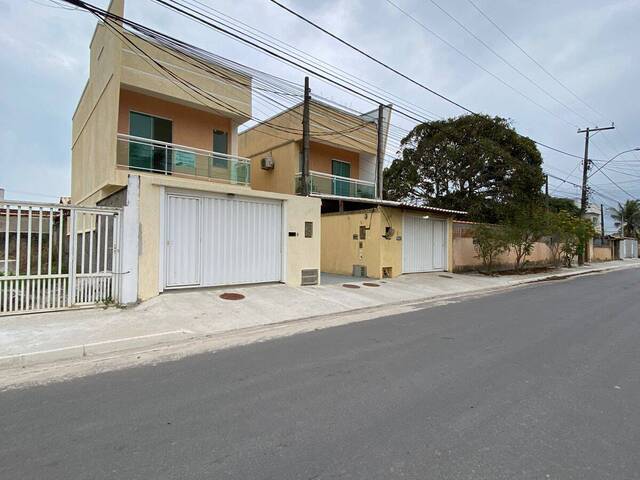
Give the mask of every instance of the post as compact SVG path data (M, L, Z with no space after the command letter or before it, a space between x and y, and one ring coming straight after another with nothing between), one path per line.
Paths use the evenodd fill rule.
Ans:
M600 205L601 217L601 243L603 243L603 241L605 233L605 229L604 224L605 226L604 217L604 209L603 204Z
M588 157L589 151L589 142L591 133L614 129L615 127L613 124L609 127L598 127L592 128L588 127L585 129L579 129L577 133L585 133L585 147L583 165L582 189L581 193L580 216L583 217L586 212L588 204L588 188L587 184L588 180L588 173L590 165L590 161ZM581 265L584 263L584 251L586 251L586 243L583 247L583 254L578 255L578 264Z
M545 205L547 212L549 209L549 176L545 174Z
M139 209L140 189L140 177L136 175L129 175L126 196L126 205L124 206L120 226L121 235L118 244L120 252L119 259L119 265L116 265L115 258L113 264L113 274L119 276L117 283L120 288L118 301L122 304L132 304L138 301L138 277L140 245Z
M378 109L377 132L377 141L376 164L376 198L381 199L383 198L383 181L384 159L384 106L380 104Z
M309 195L309 164L310 136L310 102L311 98L309 84L309 77L305 77L304 92L303 117L302 124L303 122L303 139L302 158L301 187L301 194L307 196Z

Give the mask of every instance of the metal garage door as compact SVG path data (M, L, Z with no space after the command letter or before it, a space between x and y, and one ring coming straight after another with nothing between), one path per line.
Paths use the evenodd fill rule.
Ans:
M447 265L447 220L431 219L413 215L404 215L403 230L403 273L438 271L446 270Z
M208 286L282 281L282 203L278 201L220 196L168 195L167 199L165 232L166 237L165 276L165 287L198 286Z

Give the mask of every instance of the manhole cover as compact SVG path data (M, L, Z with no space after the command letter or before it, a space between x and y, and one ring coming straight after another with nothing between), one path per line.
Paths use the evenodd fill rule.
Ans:
M349 288L354 289L360 288L360 286L352 284L343 284L342 286L345 288Z
M376 283L365 282L365 283L362 284L369 287L379 287L380 285Z
M219 298L226 300L241 300L245 298L245 296L241 294L237 293L224 293L218 296L221 297Z
M447 275L441 274L437 276L439 276L440 277L450 279L454 277L452 277Z

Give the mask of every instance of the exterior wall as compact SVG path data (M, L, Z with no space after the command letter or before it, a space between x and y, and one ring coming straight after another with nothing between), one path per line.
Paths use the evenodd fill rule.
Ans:
M251 161L251 186L253 189L288 194L294 194L295 175L298 170L300 148L298 143L294 142L290 142L272 149L270 153L274 161L274 168L271 170L263 170L261 167L261 159L265 157L265 153L260 154L250 157Z
M87 196L109 183L115 169L117 118L120 75L118 66L120 61L120 41L103 26L99 24L96 28L90 47L90 76L72 119L72 174L71 203L83 203Z
M594 246L592 250L592 254L591 261L596 262L610 261L613 260L612 251L612 247L602 247Z
M249 119L251 115L251 78L238 72L233 71L216 64L210 64L206 67L211 73L202 70L179 58L173 53L166 52L132 34L127 34L127 38L138 47L134 48L129 44L124 44L122 50L122 65L121 69L122 83L131 89L152 92L156 95L175 101L180 101L188 105L203 108L202 104L168 77L157 71L157 67L149 62L137 49L142 50L164 66L174 72L186 81L193 84L202 91L211 92L214 99L209 100L203 99L211 109L224 116L231 116L243 122Z
M341 148L316 142L310 142L309 169L329 174L332 174L332 160L339 160L351 164L351 173L350 177L355 179L359 178L359 172L360 166L358 153Z
M197 184L193 181L150 174L140 174L140 243L138 295L142 301L158 295L160 288L160 255L164 253L160 244L160 215L163 187L185 189L213 193L230 193L241 195L283 200L283 214L286 221L286 229L284 233L286 244L286 269L286 283L295 286L301 285L301 269L320 269L320 241L322 228L320 222L320 200L315 198L293 196L253 191L245 187L203 182ZM313 221L314 233L312 238L304 238L304 221ZM120 182L126 183L127 172L122 171L118 174L126 176ZM297 232L297 236L289 237L287 232Z
M376 154L377 146L377 130L376 125L357 116L346 113L334 108L312 101L310 108L310 137L311 141L326 143L352 151ZM268 124L262 124L249 129L239 135L239 149L240 155L250 157L263 154L280 145L293 141L302 141L302 115L303 105L299 104L283 112L268 120ZM341 134L335 132L346 132Z
M453 239L453 271L459 272L464 271L474 270L482 267L482 260L478 256L473 244L473 238L469 237L457 237ZM536 241L532 254L526 258L529 264L547 265L553 263L553 258L549 247L544 243ZM515 255L512 251L499 256L496 261L495 266L496 270L505 270L513 268L515 261Z
M323 272L351 275L353 270L353 265L365 265L367 269L367 275L372 278L383 278L383 268L391 268L391 277L396 277L403 273L403 259L402 242L403 218L405 214L409 215L424 216L426 212L406 210L392 207L378 207L374 209L352 212L334 213L322 215L322 238L321 263ZM451 219L448 219L448 272L453 270L453 253ZM360 226L368 227L366 240L354 239L354 235L358 235ZM383 237L386 232L386 226L394 229L394 235L388 240ZM447 219L447 217L428 214L433 218Z
M363 265L367 267L367 276L374 278L380 278L381 274L380 261L380 212L375 209L344 213L334 213L322 215L321 270L325 272L348 275L353 274L353 265ZM367 228L366 239L362 240L358 237L361 225ZM354 235L359 238L354 240Z
M118 125L118 133L129 134L129 115L131 111L164 118L172 121L172 143L195 148L211 151L213 150L213 130L220 130L229 133L231 132L231 119L205 111L128 90L121 90L119 102ZM230 152L230 134L228 147Z

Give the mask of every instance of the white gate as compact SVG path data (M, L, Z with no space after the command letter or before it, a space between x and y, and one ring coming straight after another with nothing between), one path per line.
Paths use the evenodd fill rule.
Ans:
M101 207L92 208L54 204L0 201L0 315L65 309L74 306L116 302L119 298L120 279L118 274L120 265L121 209Z
M424 218L416 215L405 215L403 222L403 273L412 273L447 270L447 224L446 220Z
M244 284L282 281L283 229L282 202L263 198L234 197L199 194L195 192L187 194L169 193L166 197L164 221L165 248L164 287L171 288Z

